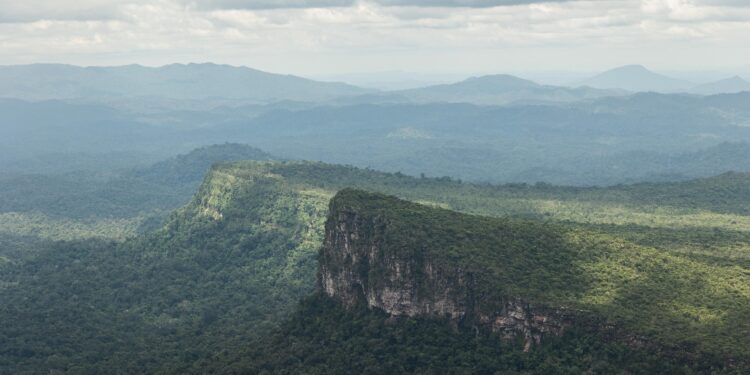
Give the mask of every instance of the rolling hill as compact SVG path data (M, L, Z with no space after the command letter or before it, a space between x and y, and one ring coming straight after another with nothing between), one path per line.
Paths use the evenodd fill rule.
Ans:
M651 71L641 65L628 65L606 71L577 84L601 89L620 89L635 92L678 92L687 90L693 85L688 82L668 77Z
M206 173L214 163L242 160L271 160L271 156L257 149L245 145L233 144L222 144L197 149L185 154L156 163L150 166L112 170L106 173L85 171L50 174L29 173L0 177L0 257L12 254L11 259L33 255L49 242L95 238L122 241L142 233L158 229L171 211L185 204L194 193Z
M750 82L747 81L738 76L734 76L729 78L696 86L691 89L690 92L705 95L712 95L730 93L735 93L747 91L750 91Z
M205 145L232 142L254 144L282 158L344 163L413 175L448 176L469 181L500 183L511 182L543 182L571 185L607 185L648 180L679 179L710 176L731 170L747 171L747 154L742 145L750 141L750 112L747 105L750 95L746 93L700 96L641 93L623 97L609 97L563 105L480 106L463 103L401 104L368 104L308 107L282 106L222 109L200 114L178 111L149 116L138 116L100 104L74 104L57 101L48 102L0 101L0 175L19 173L57 173L88 169L102 171L117 167L144 165ZM171 119L169 123L159 122L165 116Z
M579 88L570 88L558 86L541 85L534 82L513 76L500 74L474 77L456 83L435 85L419 88L395 91L364 97L346 99L348 101L359 100L360 102L427 103L469 103L479 105L494 105L527 104L533 103L540 104L556 104L590 100L602 97L625 95L625 92L616 90L601 90L583 87Z

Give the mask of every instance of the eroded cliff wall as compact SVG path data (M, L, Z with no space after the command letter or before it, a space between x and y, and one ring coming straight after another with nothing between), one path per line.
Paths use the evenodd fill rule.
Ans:
M561 335L566 327L571 324L569 315L565 310L539 306L526 302L522 296L507 296L501 300L485 300L480 287L486 275L473 271L464 270L460 265L435 259L433 250L416 242L408 249L393 245L391 227L398 218L382 210L359 210L357 203L346 198L353 193L345 192L333 199L325 231L325 239L319 262L319 281L321 289L329 296L350 307L363 302L370 308L380 309L393 316L412 316L430 314L447 317L458 322L471 324L481 329L488 329L507 338L522 337L526 350L539 343L545 335ZM429 236L429 233L421 232L413 236Z

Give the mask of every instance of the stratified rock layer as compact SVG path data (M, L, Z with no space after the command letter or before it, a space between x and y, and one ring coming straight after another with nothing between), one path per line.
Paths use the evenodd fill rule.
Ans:
M481 328L490 330L506 338L523 337L526 350L539 343L545 335L561 335L566 327L571 324L569 315L563 309L552 309L527 303L522 296L508 296L501 301L481 299L478 287L482 275L463 270L460 266L436 261L429 249L413 249L406 251L390 248L386 239L389 234L390 220L387 215L375 215L359 212L345 203L334 199L326 226L325 240L319 266L319 281L321 289L329 296L350 307L363 302L370 308L380 309L393 316L413 316L429 314L446 317L458 322L469 323Z

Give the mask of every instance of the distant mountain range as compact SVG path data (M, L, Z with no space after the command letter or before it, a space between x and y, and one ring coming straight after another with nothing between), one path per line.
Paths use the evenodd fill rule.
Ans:
M468 103L479 105L553 104L587 101L605 97L624 96L635 92L690 93L704 95L750 91L750 84L738 76L712 83L697 85L652 72L640 65L631 65L610 70L578 83L579 87L545 85L510 75L503 74L474 77L454 83L391 91L381 91L340 83L316 81L296 76L270 73L250 68L206 63L202 64L173 64L155 68L136 65L109 67L82 67L58 64L41 64L10 66L0 66L0 98L34 101L59 100L87 104L98 103L135 113L155 113L173 110L211 110L222 107L260 106L272 104L289 108L319 105L379 104Z
M717 81L697 85L688 81L677 79L651 71L641 65L628 65L609 70L576 84L580 86L604 89L619 89L634 92L686 93L702 95L712 95L726 93L736 93L750 90L750 83L739 76L735 76Z
M489 105L494 104L505 104L521 102L571 102L608 96L614 96L626 94L620 90L602 90L585 87L579 88L572 88L557 86L542 85L534 82L509 75L486 75L488 76L475 77L456 83L431 86L423 88L399 91L398 94L408 98L415 102L466 102Z
M689 82L680 80L665 76L651 71L641 65L628 65L606 71L584 81L580 82L580 86L585 86L603 89L622 89L634 92L645 92L649 91L660 92L676 92L683 91L694 85Z
M495 182L540 181L577 185L602 185L641 180L643 175L679 174L689 177L710 175L731 169L746 171L748 158L736 151L704 167L677 168L675 156L727 142L750 142L750 92L709 96L648 93L611 97L562 105L538 105L480 106L465 103L395 104L363 104L290 109L272 107L249 114L242 108L190 113L186 111L166 112L157 116L138 115L96 104L81 104L50 101L32 103L16 100L0 100L0 174L16 171L71 171L90 165L122 166L124 162L138 162L137 154L145 163L210 143L241 142L256 145L281 158L315 160L347 164L415 175L449 176L466 180ZM181 117L181 123L172 125L159 119Z
M362 94L373 91L341 83L321 82L295 76L275 74L249 68L207 63L203 64L175 64L154 68L135 65L112 67L81 67L57 64L39 64L15 66L0 66L0 97L30 100L94 100L100 102L136 101L140 105L146 106L156 101L165 105L177 101L197 103L187 107L193 109L197 106L216 105L228 103L254 103L261 104L285 101L299 101L312 102L330 100L337 97Z
M347 98L343 99L346 104L359 103L409 103L413 104L436 103L468 103L480 105L541 104L566 103L612 96L619 96L629 94L623 90L605 90L586 87L574 88L559 86L544 85L511 75L500 74L474 77L455 83L434 85L412 89L392 91Z
M746 91L750 91L750 82L749 82L738 76L700 85L692 88L689 92L705 95L711 95L725 93L736 93Z
M137 65L110 67L82 67L58 64L39 64L15 66L0 66L0 97L33 101L60 100L88 103L101 103L135 112L150 112L176 109L193 110L212 109L223 106L259 105L285 103L402 103L455 102L488 105L501 105L519 103L562 103L625 94L622 90L601 90L589 88L575 88L541 85L531 81L508 75L491 75L471 78L457 83L434 85L420 88L389 91L362 88L342 83L322 82L295 76L275 74L249 68L206 63L202 64L175 64L154 68Z

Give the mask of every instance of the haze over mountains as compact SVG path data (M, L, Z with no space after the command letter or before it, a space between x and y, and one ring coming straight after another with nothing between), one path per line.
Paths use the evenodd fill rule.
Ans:
M582 82L581 85L604 89L620 88L633 92L643 92L647 91L666 92L677 92L685 90L692 86L690 82L675 79L659 74L653 72L640 65L628 65L604 72Z
M0 211L0 301L0 318L19 323L0 327L0 373L88 372L157 373L350 373L351 366L380 369L374 373L436 373L435 364L476 373L597 373L673 373L687 367L695 373L739 374L749 367L743 316L749 311L748 274L750 150L750 92L695 95L743 89L739 78L666 93L672 80L639 67L610 72L594 80L639 83L644 91L544 85L509 75L487 75L452 83L390 92L211 64L194 64L149 68L137 66L103 68L39 65L0 68ZM372 304L360 306L358 290ZM641 347L629 347L635 334ZM371 192L395 195L410 203Z
M148 68L139 66L84 68L61 65L0 66L0 123L0 160L5 165L0 174L62 172L91 168L99 170L148 163L212 143L245 142L284 158L322 160L415 175L444 176L484 182L544 182L575 185L604 184L707 176L731 170L747 170L746 142L750 142L750 113L747 93L702 96L679 93L634 93L620 89L574 88L544 85L508 75L482 76L454 83L397 91L374 91L337 83L323 83L296 77L265 73L251 69L210 64L193 64ZM675 82L640 67L629 67L604 74L611 81L638 81L644 89L650 82ZM738 78L694 89L707 93L743 89L743 81Z
M635 92L687 93L703 95L712 95L726 93L736 93L750 90L750 83L737 75L716 81L699 84L684 80L672 78L666 75L656 73L641 65L627 65L604 72L579 83L580 85L603 89L611 89L615 88Z
M667 93L684 92L706 95L747 91L750 87L747 81L737 76L713 82L692 83L655 73L640 65L629 65L610 70L574 84L575 88L560 86L543 85L507 74L485 75L453 83L390 91L368 89L342 83L316 81L296 76L269 73L249 68L206 63L202 64L174 64L155 68L133 65L110 67L81 67L58 64L42 64L11 66L0 66L0 98L13 98L32 101L49 100L64 100L90 103L95 102L137 111L172 109L209 109L221 106L260 105L287 102L327 103L378 102L462 102L483 105L501 105L515 103L564 103L648 91Z
M300 101L313 102L329 100L341 96L361 94L372 91L344 84L320 82L290 75L273 74L249 68L207 63L203 64L174 64L155 68L133 65L114 67L81 67L57 64L42 64L0 67L0 97L30 100L48 100L52 99L96 101L116 104L122 100L141 100L143 105L154 100L165 100L167 104L182 101L191 103L192 108L212 105L264 104L283 101Z
M447 102L447 103L456 102L471 103L481 105L498 105L516 103L566 103L609 96L623 95L624 92L616 90L599 90L586 87L576 88L571 88L556 86L541 85L534 82L509 75L489 75L478 77L473 77L457 83L437 85L406 90L397 91L391 94L397 98L402 98L414 103Z
M711 95L725 93L732 93L750 91L750 82L738 76L734 76L732 77L714 82L707 83L693 87L690 91L693 93L705 95Z

